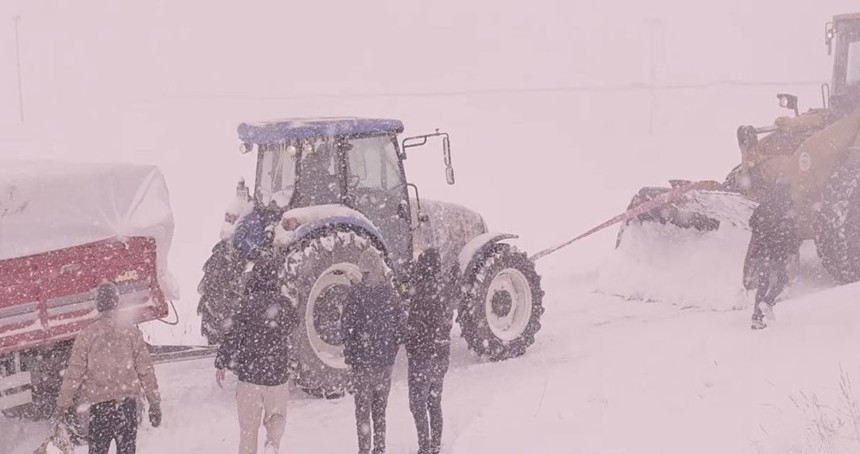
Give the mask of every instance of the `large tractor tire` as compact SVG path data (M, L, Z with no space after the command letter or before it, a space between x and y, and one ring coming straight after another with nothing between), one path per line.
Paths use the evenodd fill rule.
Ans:
M837 169L830 178L829 182L822 194L821 205L814 223L815 231L815 243L824 268L840 283L845 284L860 281L860 157L852 157L847 160L845 164Z
M364 234L349 230L328 230L320 235L303 242L287 254L282 273L282 292L295 303L301 321L293 334L295 385L312 396L331 399L344 396L352 388L347 366L344 361L341 328L341 318L343 306L350 285L362 277L357 264L360 256L365 250L371 250L383 257L382 248Z
M473 269L463 276L463 300L458 316L462 334L471 350L493 361L500 361L522 355L534 341L535 334L541 329L540 319L544 311L542 300L544 293L540 286L541 279L527 255L506 244L496 244L488 250Z
M212 250L212 254L203 267L204 275L198 287L200 298L197 311L201 318L201 333L207 340L210 345L217 345L221 343L223 334L226 329L225 324L233 312L243 292L242 276L246 262L238 254L228 241L220 241Z

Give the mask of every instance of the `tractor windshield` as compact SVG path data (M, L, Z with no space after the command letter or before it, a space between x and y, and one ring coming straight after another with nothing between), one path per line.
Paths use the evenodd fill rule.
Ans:
M266 206L270 201L274 201L281 207L288 205L295 191L296 177L296 152L295 147L289 147L283 144L270 144L272 145L261 146L258 159L257 180L257 195Z

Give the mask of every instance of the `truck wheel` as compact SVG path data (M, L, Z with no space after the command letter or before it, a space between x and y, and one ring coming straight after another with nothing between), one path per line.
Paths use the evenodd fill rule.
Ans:
M65 341L47 349L29 352L26 356L22 356L22 370L31 372L31 381L29 387L31 391L32 402L12 409L4 410L4 414L8 417L24 418L36 421L49 419L53 414L56 407L56 402L62 383L62 374L67 365L71 352L73 341ZM8 372L18 372L13 368L9 368Z
M242 293L242 273L246 262L234 254L232 246L226 241L220 241L212 250L212 254L203 267L204 275L198 287L200 298L197 311L201 318L201 333L207 340L210 345L217 345L221 343L226 321L231 315Z
M340 318L350 284L362 277L358 267L359 256L368 249L384 256L379 247L367 236L348 230L333 230L303 243L287 254L282 277L284 295L294 301L301 320L292 337L295 355L294 374L296 386L312 396L332 399L342 397L351 388L349 370L344 360Z
M463 302L458 317L462 334L471 350L495 362L522 355L534 341L534 337L541 327L540 318L544 311L542 300L544 293L540 286L540 276L536 273L534 265L525 254L506 244L495 244L474 268L465 274Z
M855 158L849 160L834 172L822 194L821 204L814 223L816 248L823 266L839 283L846 284L860 280L860 191L857 186L860 182L860 159Z

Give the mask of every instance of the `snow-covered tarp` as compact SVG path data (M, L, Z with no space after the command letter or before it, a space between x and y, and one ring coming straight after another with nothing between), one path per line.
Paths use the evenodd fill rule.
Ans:
M168 270L167 259L174 231L174 220L165 179L158 167L146 165L73 163L0 159L0 260L28 256L109 239L138 236L154 238L157 244L157 265L160 285L168 298L176 300L179 296L178 286Z

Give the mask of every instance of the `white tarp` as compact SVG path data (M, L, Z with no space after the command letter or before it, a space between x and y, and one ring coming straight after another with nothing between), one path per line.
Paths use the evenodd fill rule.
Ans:
M32 255L108 239L138 236L153 237L157 244L157 268L161 287L169 299L179 298L178 286L166 266L174 229L174 222L166 182L160 170L156 166L124 164L90 164L0 159L0 260Z

